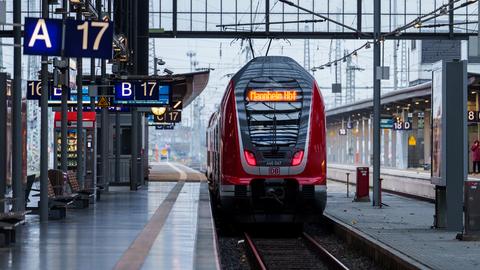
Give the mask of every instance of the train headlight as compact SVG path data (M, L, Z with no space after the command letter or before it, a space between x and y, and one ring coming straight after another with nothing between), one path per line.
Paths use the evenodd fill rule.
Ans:
M248 165L252 166L256 166L256 160L255 155L251 152L247 150L245 150L244 153L244 155Z
M299 150L301 151L297 151L294 155L292 161L292 166L296 166L300 165L301 162L303 158L304 152L303 150Z

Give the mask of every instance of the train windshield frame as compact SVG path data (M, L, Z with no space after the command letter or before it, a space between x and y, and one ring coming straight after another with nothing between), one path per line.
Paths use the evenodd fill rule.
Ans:
M256 147L261 148L265 147L270 148L274 151L278 151L280 146L291 147L296 145L299 134L303 105L304 107L303 92L297 80L288 78L261 77L253 79L248 83L244 93L244 100L246 115L251 143ZM252 91L264 94L257 98L252 98Z

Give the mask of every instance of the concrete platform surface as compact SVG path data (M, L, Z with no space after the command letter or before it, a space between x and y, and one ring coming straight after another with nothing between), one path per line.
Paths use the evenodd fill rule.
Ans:
M195 181L206 181L206 178L204 174L200 172L186 166L180 163L172 162L157 162L155 163L150 163L151 168L149 178L150 181L176 181L180 180Z
M47 224L41 224L37 216L28 216L27 224L18 230L16 244L10 247L0 249L0 269L148 269L218 269L218 263L214 235L213 223L209 207L207 182L180 182L155 182L137 191L130 191L123 187L111 187L111 191L102 195L102 200L86 209L69 209L65 220L51 221ZM198 211L200 206L208 210Z
M432 228L434 211L434 204L401 197L383 192L383 202L388 205L380 209L374 208L370 202L352 202L354 192L350 193L350 198L346 198L346 184L329 181L328 186L328 199L326 213L344 223L348 224L375 239L420 263L427 269L480 269L480 242L463 242L455 239L457 232L451 232ZM351 191L355 189L351 187Z
M407 194L428 199L434 199L435 195L434 186L431 182L431 176L430 171L411 169L403 169L387 168L381 167L381 176L384 180L382 182L382 189L394 192ZM364 165L328 164L327 173L327 177L337 181L346 182L346 173L350 173L350 183L356 183L356 168ZM479 174L469 174L467 179L476 181L480 180ZM370 167L370 186L373 185L372 167Z

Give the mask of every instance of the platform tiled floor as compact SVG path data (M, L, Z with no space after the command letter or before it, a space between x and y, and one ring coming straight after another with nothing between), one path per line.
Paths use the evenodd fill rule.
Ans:
M143 189L133 192L125 188L112 187L110 192L102 195L100 202L88 209L73 209L68 211L66 220L51 221L47 224L40 224L37 216L28 216L28 223L17 232L17 242L14 246L7 248L0 248L0 269L111 269L115 267L122 257L141 233L159 207L177 182L153 182ZM164 224L145 257L142 269L195 269L195 259L197 251L197 224L199 200L199 190L207 191L205 182L185 182ZM209 265L206 269L216 269L215 252L212 248ZM207 222L205 228L201 227L202 231L209 230L211 225ZM213 247L211 243L206 246Z
M352 226L421 263L427 268L440 269L480 269L480 242L462 242L455 239L457 232L448 232L443 230L431 229L433 222L434 204L383 193L383 202L389 205L381 209L372 208L371 203L352 202L352 193L350 198L346 198L346 184L329 181L328 187L328 199L326 213Z

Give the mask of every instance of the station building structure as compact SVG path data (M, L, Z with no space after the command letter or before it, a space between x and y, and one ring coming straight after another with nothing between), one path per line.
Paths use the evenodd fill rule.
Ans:
M409 67L408 75L409 83L408 87L392 91L382 91L381 106L381 162L382 168L397 170L408 170L421 175L422 180L430 178L432 142L431 113L431 87L432 67L434 63L440 60L449 61L456 59L467 59L468 45L466 41L412 41L409 45L408 55ZM350 166L368 166L372 165L373 115L373 98L368 98L327 110L327 153L329 168L335 169L337 165ZM479 117L480 105L480 65L473 61L468 66L468 114L464 117L468 118L468 146L469 150L475 140L480 140L480 121ZM470 152L469 154L469 174L473 169Z

